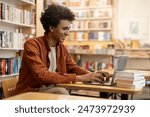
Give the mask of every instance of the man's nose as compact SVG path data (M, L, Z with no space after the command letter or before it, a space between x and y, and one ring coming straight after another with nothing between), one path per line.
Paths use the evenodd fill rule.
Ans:
M66 37L67 36L69 35L69 31L68 29L65 33Z

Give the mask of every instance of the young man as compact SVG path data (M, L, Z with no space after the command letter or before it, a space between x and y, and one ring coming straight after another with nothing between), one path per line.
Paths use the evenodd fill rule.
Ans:
M41 18L40 19L42 24L45 31L44 36L32 39L28 39L25 43L24 46L24 50L21 67L19 73L19 80L18 82L14 93L17 94L25 92L34 91L36 91L54 93L68 94L67 90L63 88L57 88L54 86L55 84L66 83L74 83L78 81L83 82L91 81L96 80L103 80L105 75L105 77L109 78L107 73L95 72L90 72L76 65L76 64L69 54L63 43L65 39L69 34L69 31L71 27L71 23L75 20L75 16L73 12L69 9L63 6L52 4L41 14Z

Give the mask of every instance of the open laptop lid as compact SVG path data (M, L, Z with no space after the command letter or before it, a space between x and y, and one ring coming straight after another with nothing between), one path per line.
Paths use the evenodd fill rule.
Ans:
M115 75L117 71L121 71L125 70L127 64L128 58L128 56L126 55L122 55L118 56L118 57L115 68L114 69L114 73L112 77L111 84L112 85L116 84L115 83Z

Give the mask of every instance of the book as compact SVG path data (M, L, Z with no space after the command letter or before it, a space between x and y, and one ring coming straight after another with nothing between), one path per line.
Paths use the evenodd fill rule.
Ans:
M138 83L134 85L132 84L117 83L116 86L118 87L130 89L141 89L145 86L145 82L140 82L142 83Z
M143 79L134 80L130 79L117 79L115 80L117 84L118 83L129 84L134 84L132 85L138 84L146 81L144 80L146 79L141 78Z
M132 76L126 75L122 76L124 75L119 75L115 74L115 79L128 80L138 80L145 79L145 76L144 75L140 75L138 76L139 75Z
M122 76L126 76L133 77L140 76L144 76L145 74L145 72L144 71L136 70L125 70L123 71L118 71L116 72L116 76L119 76L117 77Z
M0 76L2 76L2 59L0 57Z

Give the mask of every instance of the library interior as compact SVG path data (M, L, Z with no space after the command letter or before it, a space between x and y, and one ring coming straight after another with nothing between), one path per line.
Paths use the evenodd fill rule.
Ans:
M113 99L120 100L124 99L139 100L150 100L150 6L150 0L0 0L0 99L16 100L19 99L37 99L52 100L63 99L74 100L79 99L83 100L92 99ZM60 50L56 50L52 53L55 57L50 59L48 65L41 55L46 55L45 59L50 55L46 54L37 55L41 53L40 47L32 45L32 44L40 42L27 41L32 39L35 40L40 37L46 34L41 22L42 17L41 13L45 13L47 8L54 4L61 6L70 10L75 16L75 20L71 21L68 33L63 43L64 51ZM24 76L24 80L22 77L21 70L26 62L28 68L32 72L22 71L23 72L30 73L30 77L33 77L31 82L36 82L33 87L27 86L29 88L35 88L44 82L46 75L51 77L48 81L53 83L45 83L44 86L51 85L51 87L63 88L68 91L68 95L57 94L32 91L25 91L22 93L15 95L13 93L16 88L18 83L23 82L27 84L26 80L29 75ZM73 83L68 81L65 81L68 76L70 81L72 81L77 78L80 68L77 73L67 69L71 69L71 64L76 65L85 70L87 74L94 73L98 73L103 74L108 73L110 79L105 81L105 76L103 80L98 80L87 82L77 82ZM56 60L59 56L56 55L58 51L61 51L59 59L62 59L62 65L57 66L58 64ZM52 71L48 68L49 64L54 64L56 70ZM40 53L33 53L33 51L24 49L25 45L27 49L31 49L30 47ZM52 33L51 28L55 31L58 27L53 27L50 26L48 30ZM36 71L32 70L36 67L35 63L40 68ZM57 82L57 79L62 77L65 80ZM33 60L34 57L39 60ZM58 70L63 68L66 70ZM23 53L29 54L27 56ZM43 69L45 72L41 73ZM56 80L50 80L55 78ZM67 53L67 58L65 58Z

